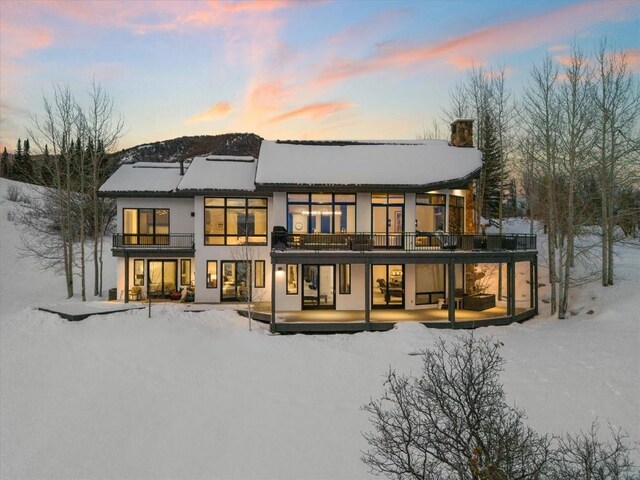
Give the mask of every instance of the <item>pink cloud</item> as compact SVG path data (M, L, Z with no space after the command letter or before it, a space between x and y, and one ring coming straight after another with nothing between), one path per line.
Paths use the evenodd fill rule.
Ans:
M563 7L537 15L484 28L440 42L414 45L385 45L372 56L363 60L337 59L330 62L326 65L316 79L317 84L328 83L392 68L406 68L432 59L441 58L447 62L457 66L469 63L470 59L475 59L475 64L480 64L489 56L531 48L539 43L563 39L569 32L582 29L591 25L605 21L624 21L635 8L635 3L631 1L608 2L606 10L597 2L587 2Z
M566 51L569 47L568 45L564 44L557 44L549 47L548 50L550 52Z
M186 122L188 124L192 124L216 120L220 119L230 114L232 110L231 104L226 101L215 103L212 107L211 107L206 110L187 119Z
M300 108L288 111L271 119L268 123L273 124L278 123L299 117L309 118L314 120L332 115L340 111L353 108L354 104L347 102L323 102L304 106Z

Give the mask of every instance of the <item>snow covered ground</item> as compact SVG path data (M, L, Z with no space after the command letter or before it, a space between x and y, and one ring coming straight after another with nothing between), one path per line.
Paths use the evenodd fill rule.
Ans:
M2 479L74 478L78 479L333 478L368 478L367 470L358 457L366 446L360 432L369 428L367 416L359 407L382 392L382 380L390 366L405 372L419 369L420 358L411 354L432 344L438 337L452 337L456 332L427 329L417 324L404 324L391 332L322 336L272 336L261 324L248 331L247 320L228 310L187 313L177 304L156 305L149 320L146 310L91 317L79 323L66 322L55 315L37 311L34 306L64 301L64 282L52 272L41 272L32 259L17 257L18 233L6 214L14 205L6 199L8 181L0 179L0 266L3 281L0 296L0 473ZM640 441L640 270L638 249L619 248L618 269L619 286L604 288L592 283L575 292L579 313L562 322L548 317L544 303L541 316L524 324L476 330L480 336L492 335L501 340L507 364L503 377L508 397L528 412L530 425L542 432L577 431L588 426L595 417L626 429L634 441ZM104 285L113 284L115 262L111 262Z

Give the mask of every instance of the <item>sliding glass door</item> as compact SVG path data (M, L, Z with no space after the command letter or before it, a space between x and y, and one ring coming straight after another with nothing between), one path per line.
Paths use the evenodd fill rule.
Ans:
M335 273L333 265L302 265L302 270L303 286L302 309L335 309Z
M223 279L221 297L221 301L247 301L250 294L249 284L251 277L250 264L245 261L224 261L221 263Z
M404 265L372 265L372 304L373 308L404 308Z

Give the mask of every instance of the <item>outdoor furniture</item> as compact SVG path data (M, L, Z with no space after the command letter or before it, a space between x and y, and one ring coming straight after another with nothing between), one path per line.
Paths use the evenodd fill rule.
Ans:
M472 294L464 297L463 303L465 309L469 310L478 311L482 311L496 306L495 294Z
M140 286L133 286L129 291L129 299L132 300L140 300L141 298L142 290Z

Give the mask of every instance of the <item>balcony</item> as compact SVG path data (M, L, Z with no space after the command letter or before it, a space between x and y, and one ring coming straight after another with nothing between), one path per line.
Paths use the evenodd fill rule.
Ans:
M398 233L347 233L325 234L295 234L284 231L274 231L271 238L272 251L304 251L321 252L342 251L357 252L380 251L427 252L451 252L456 251L467 252L536 251L536 236L527 234L463 234L457 235L438 232L426 232L416 233L412 232Z
M193 256L195 252L194 237L194 233L183 233L158 235L150 234L126 234L118 233L112 235L112 251L114 256L126 256L130 255L147 256L153 255L160 256Z

